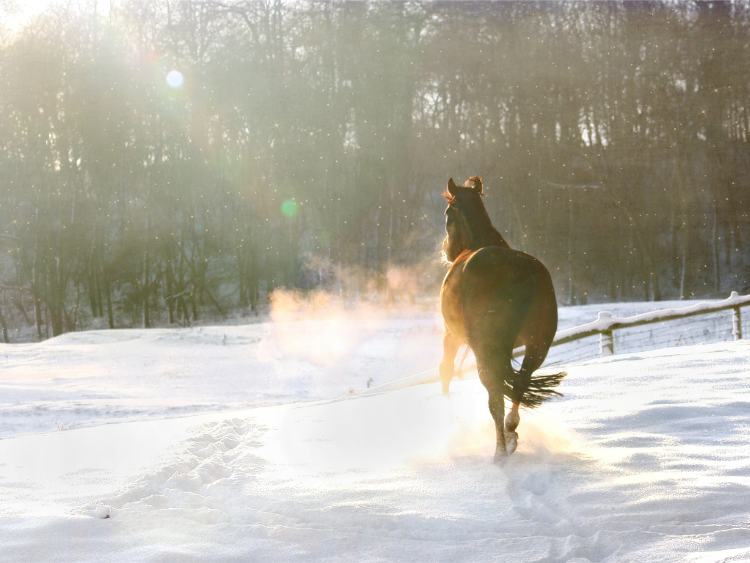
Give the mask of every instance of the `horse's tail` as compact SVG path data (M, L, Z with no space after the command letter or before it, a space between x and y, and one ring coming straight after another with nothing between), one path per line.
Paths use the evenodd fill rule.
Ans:
M545 370L541 373L536 372L536 367L528 365L525 361L520 370L513 369L511 353L505 346L486 345L481 348L475 348L480 369L486 369L489 373L498 374L502 379L502 394L515 404L519 404L527 408L535 408L554 396L563 396L556 388L568 373L564 371L555 371L549 372Z
M511 369L513 373L512 381L505 381L505 395L514 403L519 403L528 408L535 408L553 396L562 396L560 392L555 389L568 373L563 371L548 373L535 373L527 368L525 361L520 370Z
M544 371L540 373L536 372L542 364L548 352L554 333L536 335L536 339L527 343L522 365L519 370L511 369L513 375L510 382L508 398L514 403L519 403L528 408L535 408L553 396L563 395L555 389L568 373L564 371Z
M532 305L526 312L521 329L526 347L522 365L518 371L513 370L510 400L529 408L537 407L553 396L563 395L555 389L566 375L566 371L543 370L541 374L536 371L542 366L554 338L557 326L556 302L551 279L548 272L540 262L536 261L536 274L533 278L534 296Z

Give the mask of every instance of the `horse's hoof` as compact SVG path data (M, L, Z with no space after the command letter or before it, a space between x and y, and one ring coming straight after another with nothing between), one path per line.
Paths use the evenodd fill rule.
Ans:
M499 466L503 466L507 462L508 456L507 454L503 454L498 450L495 454L494 459L494 463Z
M518 426L520 422L520 416L518 410L511 410L507 415L505 419L505 430L508 432L514 432Z
M505 435L506 447L506 451L508 455L512 454L517 448L518 440L518 432L506 432Z

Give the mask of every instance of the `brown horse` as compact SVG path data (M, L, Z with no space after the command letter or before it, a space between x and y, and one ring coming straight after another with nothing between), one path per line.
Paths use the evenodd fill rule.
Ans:
M454 372L455 357L461 345L468 344L474 351L480 378L489 394L489 408L495 422L497 441L495 461L501 461L516 448L518 436L515 431L520 421L518 410L520 404L533 409L558 391L553 390L565 376L565 372L543 375L532 375L543 363L557 329L557 305L550 274L543 264L531 255L512 249L493 226L482 201L483 187L481 177L471 177L464 188L457 186L451 178L444 196L449 204L446 210L446 238L443 245L447 260L452 263L441 288L441 308L445 324L444 353L440 368L443 392L447 395ZM520 370L516 371L511 362L514 347L525 345L525 355ZM508 397L513 405L504 425L505 410L504 397Z

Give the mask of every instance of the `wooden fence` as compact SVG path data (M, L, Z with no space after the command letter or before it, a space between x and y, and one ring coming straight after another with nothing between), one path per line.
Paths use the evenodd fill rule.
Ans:
M580 326L560 331L556 335L552 347L562 345L596 335L600 335L600 356L605 357L615 354L613 332L619 329L630 328L719 312L732 309L732 334L735 340L742 339L741 307L750 305L750 295L740 296L734 290L728 299L712 303L700 303L686 308L659 310L629 317L613 317L611 313L603 311L598 314L597 320ZM514 350L514 357L523 356L525 347L521 347Z

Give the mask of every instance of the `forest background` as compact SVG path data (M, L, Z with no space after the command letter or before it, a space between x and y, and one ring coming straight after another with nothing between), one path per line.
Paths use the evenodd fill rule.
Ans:
M444 230L442 193L449 175L461 182L471 175L483 176L491 218L512 246L540 257L551 270L560 304L721 296L750 287L750 144L750 5L738 2L325 2L261 0L112 0L105 11L94 1L52 7L20 29L3 28L0 44L0 322L4 342L46 338L70 330L176 324L262 313L273 290L323 291L347 301L366 299L387 305L436 297L444 270L438 255ZM9 0L0 3L0 15L13 9Z

